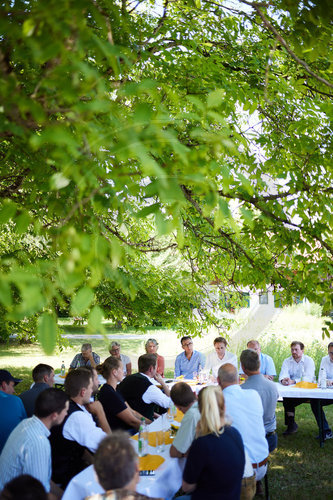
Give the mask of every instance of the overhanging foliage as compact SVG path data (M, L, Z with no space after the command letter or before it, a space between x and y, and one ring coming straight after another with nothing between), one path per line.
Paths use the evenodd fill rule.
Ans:
M302 2L282 0L273 6L243 1L164 1L163 7L155 1L50 0L47 4L27 1L1 2L0 29L1 160L0 183L2 247L0 297L5 321L18 322L40 313L39 334L45 348L51 351L56 330L55 308L72 296L71 314L88 316L90 330L98 328L103 314L141 327L157 319L194 333L203 326L192 315L192 307L199 307L204 326L217 320L203 299L209 282L216 281L222 289L248 287L259 290L271 286L283 289L286 301L296 294L331 306L332 246L332 54L331 1Z

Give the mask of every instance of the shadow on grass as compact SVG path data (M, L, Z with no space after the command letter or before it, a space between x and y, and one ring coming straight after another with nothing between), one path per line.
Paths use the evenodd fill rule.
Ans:
M324 447L320 449L319 442L314 438L318 433L317 425L309 404L306 403L296 408L296 420L299 426L297 434L285 438L281 435L285 429L284 420L284 413L282 404L278 403L277 414L279 446L271 456L269 468L269 487L271 500L296 499L307 500L333 499L332 459L333 453L333 440L326 441ZM325 412L329 423L333 426L333 406L325 407Z

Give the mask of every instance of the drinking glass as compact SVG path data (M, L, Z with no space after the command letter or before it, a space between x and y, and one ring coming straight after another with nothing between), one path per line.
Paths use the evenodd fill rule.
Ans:
M156 449L157 453L160 453L164 451L164 443L165 445L164 436L164 432L163 430L159 430L157 431L156 432Z
M167 414L167 418L170 424L171 424L171 423L174 419L174 413L173 406L170 406L168 409Z

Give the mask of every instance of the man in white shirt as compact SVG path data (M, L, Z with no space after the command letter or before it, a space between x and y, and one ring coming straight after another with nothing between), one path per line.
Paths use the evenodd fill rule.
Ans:
M155 405L165 409L169 407L171 402L170 397L170 391L163 379L156 371L157 363L157 358L155 354L144 354L138 358L138 366L139 372L128 376L118 385L117 389L131 408L150 420L154 419ZM153 383L155 379L162 388L164 393Z
M179 382L172 387L170 395L172 400L175 405L184 415L181 425L177 432L176 436L170 448L170 456L174 458L181 458L187 456L188 451L195 437L197 424L200 419L200 412L198 406L196 395L188 384L183 382Z
M241 435L244 444L244 448L251 460L253 468L255 472L259 488L260 486L260 480L266 475L269 452L264 425L263 416L264 412L262 402L258 392L252 389L242 390L238 383L238 375L237 370L232 364L225 364L220 367L218 373L218 382L222 389L225 402L225 407L226 417L231 421L231 425L237 429Z
M315 374L315 365L312 358L304 354L304 344L299 341L293 341L291 344L291 356L283 361L279 378L280 383L287 386L295 384L301 381L313 382ZM301 398L283 398L283 404L285 412L285 423L287 426L287 430L282 434L286 437L297 432L298 426L295 420L295 407L305 402L305 400Z
M333 342L328 343L328 355L322 358L320 366L319 373L320 374L322 368L325 372L326 378L328 388L333 386ZM319 428L320 418L323 423L324 439L332 439L333 435L332 431L327 421L324 411L321 408L321 414L320 414L317 401L311 400L311 408L316 419ZM333 404L333 399L328 399L321 403L321 406L325 406Z
M89 452L94 454L100 442L107 434L103 429L97 426L93 419L92 414L100 421L105 423L106 419L102 405L98 402L89 403L93 390L92 372L84 368L79 368L68 373L65 382L65 391L70 398L68 414L62 425L53 428L51 431L50 441L52 450L52 478L55 483L60 485L64 490L71 478L79 472L89 464Z
M231 353L226 350L228 344L225 338L221 337L214 338L214 347L215 351L207 355L206 359L205 370L212 370L213 379L217 379L218 371L219 367L227 363L232 363L237 369L237 358L235 354Z
M94 464L84 470L72 479L63 495L62 500L82 500L86 498L93 500L101 500L105 498L111 499L120 498L135 500L149 500L149 498L136 492L139 481L139 468L138 457L129 437L124 431L117 431L106 437L100 444L94 456Z

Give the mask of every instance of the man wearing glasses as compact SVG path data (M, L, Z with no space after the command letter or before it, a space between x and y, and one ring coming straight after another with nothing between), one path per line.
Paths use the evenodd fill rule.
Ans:
M328 355L322 358L320 366L319 373L320 373L322 367L326 373L327 387L333 386L333 342L328 343ZM321 409L322 415L320 416L317 405L313 400L311 404L312 411L314 415L319 427L319 419L323 417L324 429L324 433L325 439L332 439L333 435L332 431L328 423L323 409ZM333 403L333 399L328 400L324 400L326 401L321 404L325 406Z
M183 375L185 379L194 379L194 373L198 373L202 369L204 368L205 363L205 359L204 355L197 351L193 350L193 342L191 336L184 336L181 340L181 344L184 352L178 355L175 362L175 378Z

